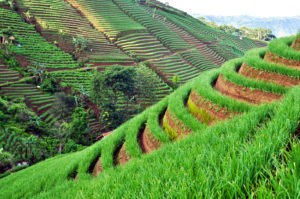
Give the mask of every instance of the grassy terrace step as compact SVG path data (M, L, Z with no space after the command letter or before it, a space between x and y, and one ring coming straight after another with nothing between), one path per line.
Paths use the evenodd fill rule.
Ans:
M87 39L87 46L88 50L84 52L80 55L80 59L88 59L111 60L115 59L118 60L131 60L128 56L120 51L117 47L109 43L104 34L92 28L90 24L90 21L80 14L77 9L73 8L69 3L59 0L45 0L39 1L21 0L16 1L21 5L24 13L27 8L37 19L37 22L41 24L45 24L48 26L43 28L42 33L47 39L53 42L56 41L62 48L68 52L73 51L74 47L72 43L72 36L80 35ZM59 35L59 31L63 31L64 36ZM60 20L63 16L64 20Z
M293 36L295 37L287 37L278 39L271 42L268 49L269 49L265 55L264 59L269 62L278 64L282 64L295 69L300 70L300 60L299 55L300 57L300 52L290 47L295 39L297 37Z
M246 198L250 197L265 198L284 197L299 198L298 188L299 180L297 173L299 165L298 155L300 150L299 139L297 132L300 116L300 86L285 87L271 83L250 78L238 72L243 63L253 63L253 67L259 66L276 73L295 77L299 76L299 71L263 61L261 53L257 51L247 53L246 58L229 61L220 68L202 73L198 77L179 88L172 94L119 127L112 134L84 150L55 157L4 178L0 180L0 198L24 198L25 193L27 198L100 198L132 198L141 197L158 198L165 196L172 198L200 198L204 197L215 198ZM222 86L226 85L230 89L241 86L253 93L257 91L272 94L272 104L261 95L256 95L255 104L237 100L214 89L218 84ZM42 116L51 118L50 112L46 111ZM238 95L239 99L243 96L242 89ZM280 96L280 100L273 99L274 96Z

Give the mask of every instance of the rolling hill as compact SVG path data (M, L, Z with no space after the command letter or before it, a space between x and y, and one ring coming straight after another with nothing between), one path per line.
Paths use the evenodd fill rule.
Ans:
M184 85L158 103L122 125L112 134L85 150L52 158L0 180L0 198L275 198L299 198L299 164L300 144L299 139L300 99L299 91L300 67L299 37L288 37L272 41L268 47L251 50L243 57L226 62L222 67L202 73L198 77Z
M300 27L300 16L290 17L264 17L264 18L249 16L202 16L204 17L209 21L213 21L217 23L219 25L225 24L227 25L231 25L236 27L240 27L244 26L250 28L258 28L258 27L272 30L272 33L276 35L276 37L281 37L298 34L297 33ZM198 17L201 16L196 14L192 16Z

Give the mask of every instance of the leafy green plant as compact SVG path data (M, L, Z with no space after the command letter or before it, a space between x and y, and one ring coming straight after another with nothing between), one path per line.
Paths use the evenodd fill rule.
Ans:
M60 90L58 84L57 80L54 78L52 77L48 77L50 78L47 78L43 81L41 85L41 89L46 92L53 93L58 92Z

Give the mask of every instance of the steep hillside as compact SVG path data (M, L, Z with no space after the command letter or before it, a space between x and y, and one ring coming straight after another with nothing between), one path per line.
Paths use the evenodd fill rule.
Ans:
M60 83L61 90L76 93L82 92L77 89L82 85L87 91L89 87L90 70L94 68L98 71L102 71L111 66L117 64L130 67L146 65L148 74L155 77L156 93L160 100L172 92L174 86L173 77L179 78L179 84L185 83L198 76L203 72L211 69L220 67L227 60L241 56L248 50L265 44L245 38L241 40L237 37L233 36L212 28L200 22L194 18L176 9L156 1L152 1L136 3L136 1L130 0L91 1L87 0L15 0L13 9L7 6L0 7L0 30L11 27L16 39L13 54L23 68L22 74L13 76L1 76L0 81L9 82L0 88L2 95L25 98L27 104L45 121L52 125L56 120L56 116L49 112L52 106L53 96L46 96L34 85L19 82L33 67L41 69ZM142 99L145 106L151 105L157 102L157 99ZM93 104L89 103L91 109L98 112ZM5 70L9 65L4 65Z
M300 99L299 91L300 73L300 52L291 47L296 37L290 37L272 41L268 48L256 49L247 53L245 57L229 61L220 68L206 72L183 86L154 106L124 124L103 140L84 150L50 159L0 180L0 198L160 198L164 197L175 198L272 198L282 197L299 198L299 157L300 149L299 139Z

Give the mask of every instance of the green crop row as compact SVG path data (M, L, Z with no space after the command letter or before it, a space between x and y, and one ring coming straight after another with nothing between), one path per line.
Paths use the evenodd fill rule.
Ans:
M300 52L290 47L290 46L295 39L295 36L291 36L293 37L286 37L274 40L270 42L269 47L270 52L283 57L287 59L295 60L300 61Z
M238 68L242 65L243 61L243 59L235 59L227 62L223 65L222 69L222 73L226 79L238 85L244 86L249 88L262 90L266 92L272 92L278 94L285 94L287 90L284 86L277 85L273 83L269 83L264 81L259 81L244 77L236 72Z
M263 70L289 76L297 78L300 78L300 71L292 68L289 68L283 65L270 63L263 60L263 58L265 55L267 51L267 48L261 48L257 49L254 49L246 53L245 58L245 63L254 68Z

